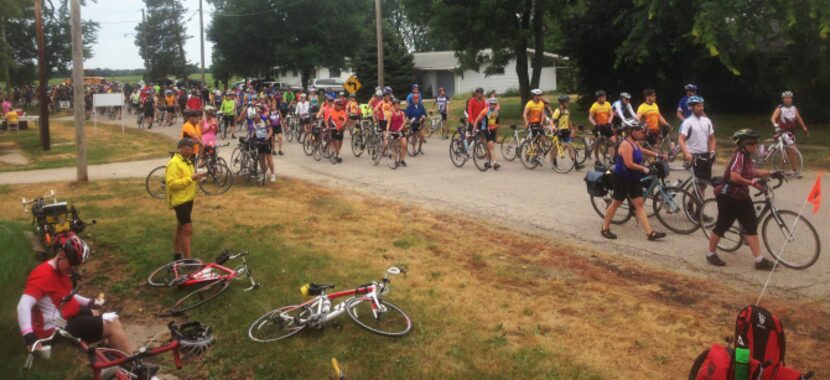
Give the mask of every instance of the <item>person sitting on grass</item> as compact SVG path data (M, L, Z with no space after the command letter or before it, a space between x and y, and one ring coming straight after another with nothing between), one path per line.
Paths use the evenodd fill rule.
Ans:
M198 142L186 137L178 141L178 151L171 159L167 165L165 178L168 206L175 211L177 222L174 238L174 260L191 259L191 248L192 226L191 214L197 190L197 181L204 176L204 173L196 173L192 160L194 156L194 147Z

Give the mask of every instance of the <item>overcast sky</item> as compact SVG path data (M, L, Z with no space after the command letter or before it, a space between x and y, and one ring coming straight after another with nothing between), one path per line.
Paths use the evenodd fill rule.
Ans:
M97 36L98 43L93 46L93 57L86 59L84 64L85 68L133 69L143 67L143 62L134 43L135 37L135 28L141 20L141 10L145 3L141 0L98 0L97 3L88 1L86 6L82 8L81 17L86 20L93 20L101 23ZM187 11L184 17L187 34L193 37L186 41L185 52L187 61L198 65L200 60L199 23L198 10L199 0L180 0ZM205 40L205 67L210 68L212 44ZM211 18L212 8L205 0L204 7L205 29Z

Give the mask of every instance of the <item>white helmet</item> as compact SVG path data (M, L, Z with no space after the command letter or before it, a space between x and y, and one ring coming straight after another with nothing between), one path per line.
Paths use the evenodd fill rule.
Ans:
M542 95L542 91L541 90L537 88L538 89L535 89L531 90L531 94L535 96L536 95Z
M247 110L247 117L250 119L252 119L256 117L256 111L254 107L249 107Z

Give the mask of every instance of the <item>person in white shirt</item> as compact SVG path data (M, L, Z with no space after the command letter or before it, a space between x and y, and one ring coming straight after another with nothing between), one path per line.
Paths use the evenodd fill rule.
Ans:
M716 141L714 133L714 126L710 119L705 115L703 98L699 96L693 96L688 99L688 103L692 110L692 114L683 121L680 127L680 131L678 141L686 162L692 165L695 177L702 180L711 181L712 173L712 166L714 162L716 149ZM701 185L701 192L705 192L705 185Z
M309 114L310 110L310 105L308 101L305 93L301 93L295 107L295 114L299 117L301 125L302 125L307 133L311 130L311 119Z

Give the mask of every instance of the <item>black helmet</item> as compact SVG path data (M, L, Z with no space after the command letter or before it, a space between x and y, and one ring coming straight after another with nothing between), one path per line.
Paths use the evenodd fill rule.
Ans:
M738 146L743 146L743 143L750 140L758 140L760 137L759 133L751 129L745 128L746 129L741 129L733 133L732 138Z
M600 90L595 93L596 98L597 97L604 96L607 96L607 94L604 90Z
M558 101L561 103L562 102L568 102L570 101L570 97L567 95L561 95L558 97Z

